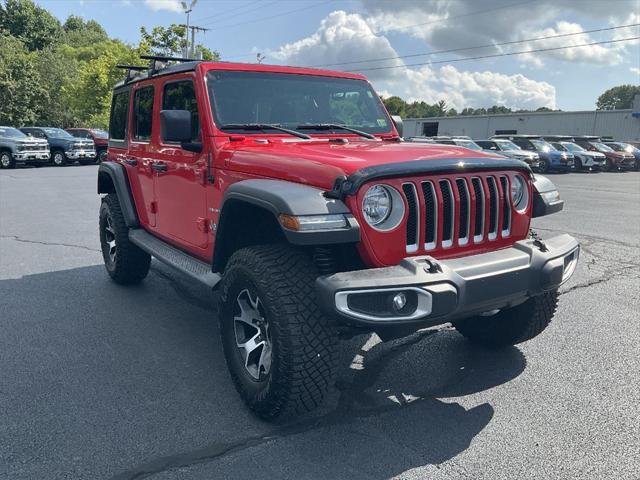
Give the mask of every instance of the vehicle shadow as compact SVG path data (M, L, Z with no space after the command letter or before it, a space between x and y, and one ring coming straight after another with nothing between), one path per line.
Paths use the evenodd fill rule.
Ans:
M141 286L123 288L110 282L102 265L39 274L0 281L0 370L4 372L0 385L0 473L8 478L141 478L174 471L178 478L265 478L388 478L416 467L439 464L464 452L495 415L487 391L517 377L527 365L524 355L515 347L498 352L474 348L453 330L422 331L404 339L382 344L372 335L359 336L341 345L341 373L323 409L296 421L272 426L255 419L239 400L227 372L219 339L211 294L154 262L150 275Z

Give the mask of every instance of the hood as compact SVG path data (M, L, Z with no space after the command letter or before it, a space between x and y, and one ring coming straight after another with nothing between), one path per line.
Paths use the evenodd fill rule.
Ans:
M530 151L522 150L516 150L510 149L512 150L503 150L502 152L511 156L517 156L531 158L535 158L539 157L538 153Z
M48 144L47 140L34 137L26 136L28 137L18 138L12 137L16 140L16 144L27 145L46 145Z
M350 141L346 143L330 143L325 140L286 141L271 139L266 143L259 143L252 139L248 139L241 142L230 142L224 145L222 149L229 169L255 175L281 179L312 185L329 190L337 177L344 175L348 176L357 171L367 167L417 160L428 160L482 158L504 159L503 156L471 150L460 146L406 142L362 141Z
M600 152L587 151L583 151L585 152L578 152L582 155L588 156L590 157L603 159L607 157L602 153Z

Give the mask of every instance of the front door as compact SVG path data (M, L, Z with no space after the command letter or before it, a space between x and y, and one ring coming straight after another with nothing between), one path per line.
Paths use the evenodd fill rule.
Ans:
M179 144L165 141L160 134L158 150L154 153L154 162L152 166L155 172L157 208L157 232L162 236L191 252L201 256L206 256L206 250L209 243L208 223L206 219L206 161L208 153L206 145L202 152L196 153L182 149ZM161 110L189 110L192 115L192 142L202 142L202 136L194 82L191 76L187 74L183 79L167 81L162 88Z

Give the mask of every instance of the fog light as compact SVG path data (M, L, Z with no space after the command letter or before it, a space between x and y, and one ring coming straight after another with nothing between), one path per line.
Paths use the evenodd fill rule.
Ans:
M401 292L400 292L393 297L393 305L395 310L398 311L402 310L406 304L407 303L407 299L405 294Z

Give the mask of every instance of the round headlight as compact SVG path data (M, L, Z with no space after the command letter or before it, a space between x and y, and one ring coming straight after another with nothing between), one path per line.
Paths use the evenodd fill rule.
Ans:
M378 225L385 221L390 215L392 207L392 200L391 195L388 189L381 185L373 185L365 194L363 201L363 213L366 221L372 226Z
M528 193L527 186L524 179L520 175L515 175L511 183L511 198L513 206L518 210L522 210L526 208L528 201Z

